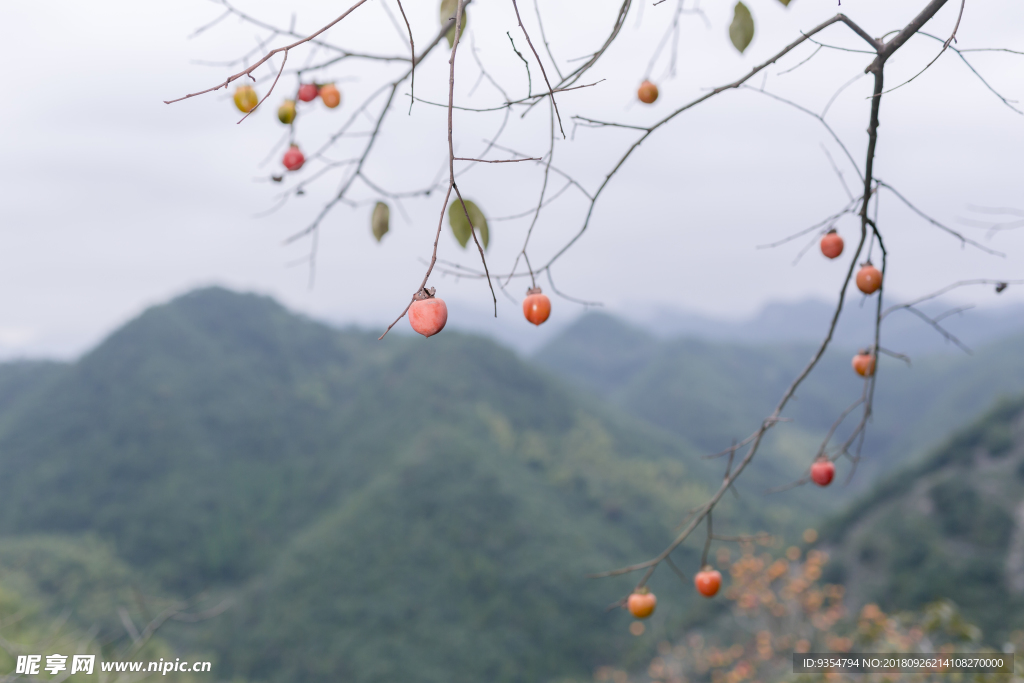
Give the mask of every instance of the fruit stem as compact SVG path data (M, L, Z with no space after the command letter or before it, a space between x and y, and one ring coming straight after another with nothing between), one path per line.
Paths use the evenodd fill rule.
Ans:
M418 301L433 298L436 292L436 288L432 287L428 289L424 287L420 291L415 294L413 298Z

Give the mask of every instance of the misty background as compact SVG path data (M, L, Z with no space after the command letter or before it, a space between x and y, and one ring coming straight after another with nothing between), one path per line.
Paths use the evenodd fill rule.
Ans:
M234 59L255 46L260 32L231 18L191 40L188 35L222 12L217 2L147 3L117 1L91 5L69 2L3 4L1 53L11 68L5 81L0 204L0 355L74 357L144 308L201 285L217 284L266 293L319 318L380 328L398 314L423 275L441 202L437 194L392 208L392 230L379 245L368 234L374 193L363 185L353 195L362 205L335 209L322 226L315 286L305 265L287 265L309 252L308 240L282 247L283 239L305 227L342 180L331 175L265 218L253 217L274 205L276 160L261 166L283 134L273 110L296 81L287 75L266 105L243 124L224 91L172 105L162 101L211 86L234 70L195 62ZM729 336L771 302L806 303L807 334L820 335L820 304L833 302L844 268L812 251L793 267L802 239L775 250L755 248L819 221L845 204L846 195L822 148L827 149L850 184L856 174L818 121L755 92L727 92L674 120L634 154L600 200L590 230L553 269L558 288L657 331ZM893 302L914 298L962 278L1010 278L1024 274L1024 230L994 236L959 221L982 218L969 205L1019 207L1024 118L1005 105L950 51L926 73L885 98L882 108L877 174L931 216L1008 255L1002 259L965 247L913 214L888 192L882 195L879 215L891 255L886 297ZM555 163L592 190L635 137L633 131L573 128L572 115L646 125L713 86L733 80L836 10L832 3L752 1L756 38L743 56L728 44L729 3L704 3L706 17L682 15L676 78L669 77L668 48L650 72L662 95L650 109L635 104L635 90L674 10L673 2L639 8L628 18L620 39L583 82L599 85L558 96L568 140L555 143ZM417 103L408 117L404 85L366 170L376 183L395 191L421 188L434 180L446 157L444 110ZM485 284L435 274L431 281L449 304L451 326L479 331L529 351L584 310L556 297L551 322L542 330L527 329L517 309L524 281L513 281L494 321ZM768 71L765 89L819 111L838 88L862 71L868 56L827 48L794 72L782 73L813 53L806 44ZM472 5L464 48L476 49L487 70L514 98L526 95L525 72L504 34L519 36L510 5ZM542 5L547 36L562 68L596 48L620 3L608 0ZM459 184L493 218L527 211L536 201L542 176L533 164L505 164L473 169ZM298 140L314 150L382 78L401 69L352 60L331 71L344 95L340 110L300 112ZM1006 0L968 6L958 33L959 48L1019 48L1024 6ZM409 47L376 0L332 30L330 40L352 48L403 56ZM542 264L581 226L586 204L570 191L544 211L531 243L531 260ZM831 107L827 118L859 164L863 156L870 82L861 77ZM967 56L987 81L1010 100L1020 99L1024 56L980 51ZM315 29L339 10L310 2L246 2L240 9L286 27L294 8L298 31ZM503 144L536 157L545 153L550 121L546 104L511 125ZM489 262L495 272L507 271L530 223L528 219L492 223ZM501 122L501 114L455 114L457 153L475 155ZM842 8L875 34L903 25L913 9L905 3L857 4ZM484 82L468 97L480 74L468 50L459 53L456 103L492 107L501 96ZM896 86L938 54L939 42L918 38L890 62L886 82ZM447 84L446 54L437 50L417 69L416 96L444 102ZM988 288L953 292L951 303L1015 306L993 316L1019 318L1022 290L1012 286L997 299ZM407 8L419 46L437 30L436 7L428 3ZM460 249L445 226L439 257L476 267L479 261ZM819 36L831 45L860 49L855 36L836 26ZM928 26L935 31L951 31L959 7L949 3ZM850 245L858 227L847 217L838 227ZM522 12L533 37L539 34L532 6ZM364 142L358 137L335 151L340 159ZM785 323L792 333L805 338L804 322Z

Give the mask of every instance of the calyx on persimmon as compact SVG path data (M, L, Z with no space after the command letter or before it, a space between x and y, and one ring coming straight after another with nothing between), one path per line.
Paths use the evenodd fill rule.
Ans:
M649 617L655 610L657 601L656 596L644 587L633 592L629 597L627 601L627 608L634 617L638 619L643 619Z
M527 296L524 300L523 305L524 314L527 320L533 324L539 326L547 320L551 311L551 303L549 298L543 294L541 288L537 287L528 290Z
M414 296L414 300L410 306L408 312L409 321L414 330L425 337L430 337L440 332L445 326L448 314L445 302L441 299L434 296L435 288L423 289Z

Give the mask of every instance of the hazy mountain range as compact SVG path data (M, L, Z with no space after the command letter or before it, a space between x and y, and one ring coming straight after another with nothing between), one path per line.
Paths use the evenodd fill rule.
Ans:
M822 339L834 312L834 302L814 299L792 302L769 303L752 316L737 318L716 317L674 308L639 303L606 309L601 307L588 309L554 298L555 315L540 328L524 325L519 311L504 300L499 301L499 315L496 319L491 308L462 306L451 316L449 325L456 329L489 337L522 353L531 354L560 335L588 313L602 313L620 319L653 336L662 339L688 338L754 345L802 342L813 343ZM919 309L932 316L957 311L944 319L943 326L971 349L1017 332L1024 332L1024 304L1001 304L989 288L974 290L975 300L986 305L960 311L965 306L949 301L925 302ZM898 311L888 317L883 328L883 346L892 350L913 355L940 353L958 354L963 352L913 313ZM837 329L836 340L843 346L860 347L871 343L875 312L874 307L858 295L849 299ZM903 301L889 301L886 306Z
M589 680L594 666L625 661L722 609L721 601L696 600L691 585L660 569L651 581L660 603L643 639L627 635L628 615L604 609L628 591L633 579L587 580L584 575L645 559L663 549L679 521L721 481L724 463L698 457L754 430L811 351L806 341L725 343L689 338L664 338L602 314L587 315L562 330L529 361L487 340L450 331L430 339L341 330L290 312L268 298L213 288L197 291L145 312L76 361L0 363L0 598L0 619L27 609L41 618L66 612L68 638L92 631L110 648L128 638L119 608L141 623L162 605L203 592L202 605L231 604L229 611L207 623L170 625L155 646L214 659L218 680L475 681ZM769 497L764 490L800 476L834 416L859 395L861 383L848 367L851 348L839 344L797 397L792 412L716 515L716 529L746 532L766 529L790 538L865 494L827 537L836 543L872 523L875 505L902 505L899 489L866 486L905 467L932 467L924 451L984 413L1000 394L1024 394L1024 340L994 332L974 355L923 355L908 368L886 357L880 363L878 400L861 470L852 486L808 487ZM843 561L857 596L891 595L917 559L902 559L882 528L876 549ZM1006 409L967 436L988 450L996 476L1024 457ZM924 508L919 524L942 530L930 548L946 552L942 534L972 534L974 507ZM673 555L685 572L696 570L701 544L697 539ZM985 512L1003 529L992 543L1007 547L1021 523ZM907 601L950 587L938 576ZM18 632L23 643L43 632L34 625ZM987 570L962 581L1004 580ZM957 491L922 495L957 502ZM1015 488L995 503L1006 513ZM943 563L927 550L919 562ZM874 567L896 567L869 580Z

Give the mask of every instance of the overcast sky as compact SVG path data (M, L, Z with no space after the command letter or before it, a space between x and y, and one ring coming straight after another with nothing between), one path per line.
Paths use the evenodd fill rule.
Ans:
M305 227L342 180L333 174L265 218L280 187L258 181L274 171L280 152L261 166L284 132L272 112L296 79L287 74L266 107L243 124L224 91L169 106L161 101L216 84L229 70L195 63L234 58L255 46L261 32L232 18L192 40L188 34L220 14L218 4L199 0L53 1L0 3L0 56L5 65L3 123L0 129L0 354L75 354L148 306L200 285L217 284L272 294L290 306L332 320L380 325L399 313L422 277L441 203L437 194L392 208L392 231L379 246L369 234L369 216L376 193L358 184L352 196L361 205L336 209L322 225L317 283L310 289L306 267L287 265L309 251L308 241L283 247L284 237ZM817 222L842 207L847 198L823 147L852 185L856 172L824 128L815 119L754 91L730 91L676 118L634 153L599 201L591 228L553 270L559 287L573 296L603 302L610 310L662 305L724 317L746 316L769 300L834 299L844 266L812 251L795 267L791 264L805 240L772 251L755 248ZM882 195L879 219L890 249L889 297L901 301L963 278L1024 278L1024 228L986 239L986 231L960 221L979 217L969 205L1024 207L1024 117L1004 105L953 53L946 53L926 74L883 98L877 173L921 209L1009 256L1001 259L967 248L910 212L891 193ZM727 43L733 2L703 0L707 18L683 16L676 77L668 77L668 50L652 69L663 95L652 108L636 104L635 92L676 5L634 7L618 42L583 81L599 85L559 96L559 108L569 139L555 144L555 163L592 192L635 137L635 130L573 129L573 114L646 126L708 89L735 79L837 10L833 2L750 0L758 32L743 56ZM407 116L407 85L365 170L379 186L398 191L429 186L446 160L445 110L418 103ZM820 112L839 87L863 71L869 55L828 49L786 74L816 49L807 43L768 71L765 89ZM515 98L526 95L526 74L505 33L533 63L509 3L485 0L471 7L468 36L491 75ZM542 4L547 35L562 70L599 46L611 25L620 0L562 0ZM536 203L542 177L534 164L491 164L470 170L459 186L493 218L525 211ZM344 94L343 106L333 112L316 105L299 112L298 140L308 150L316 148L383 79L403 68L350 60L329 72ZM958 36L959 47L1024 49L1024 4L1014 0L968 1ZM333 43L354 49L401 56L408 48L378 0L371 0L327 36ZM542 264L581 227L587 203L571 189L545 210L531 241L530 260ZM862 77L838 97L826 117L858 163L863 163L871 82ZM841 9L876 36L905 25L923 0L847 1ZM1024 55L979 51L968 58L990 84L1010 100L1024 100ZM342 3L238 1L238 6L267 21L287 26L294 8L298 31L318 28ZM490 301L485 283L434 276L453 321L479 319ZM546 153L550 110L542 104L507 128L505 144L536 157ZM508 271L530 223L526 220L493 222L488 260L495 271ZM475 155L503 121L501 112L455 116L458 154ZM502 98L487 82L469 94L480 72L468 49L459 53L457 101L470 106L495 106ZM886 83L896 86L937 55L941 43L918 37L891 61ZM417 69L416 94L437 103L446 99L447 63L440 50ZM438 29L435 1L406 2L418 46ZM445 231L439 256L475 267L479 262ZM951 0L927 28L948 37L960 4ZM820 35L829 44L861 49L858 39L838 25ZM533 1L519 2L535 44L540 45ZM499 295L504 324L525 324L515 305ZM988 289L965 292L958 299L992 305L996 297ZM331 152L331 159L346 159L366 138L354 138ZM581 309L555 298L553 315L564 320ZM850 244L858 227L849 217L838 226ZM999 301L1024 301L1022 286L1008 290ZM517 280L508 289L519 300L526 284ZM302 64L309 56L297 51L288 64Z

